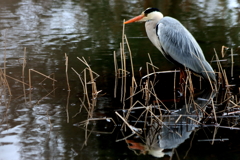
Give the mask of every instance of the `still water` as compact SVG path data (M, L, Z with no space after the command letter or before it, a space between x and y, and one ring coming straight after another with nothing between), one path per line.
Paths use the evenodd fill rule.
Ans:
M114 73L113 52L119 53L119 44L121 43L122 23L124 19L129 19L139 14L147 7L155 7L160 9L163 14L178 19L194 36L202 48L208 61L210 61L214 53L214 47L219 54L222 45L237 49L240 44L240 0L195 0L191 1L185 0L124 0L120 1L116 0L0 0L0 63L2 70L6 64L6 74L18 80L28 82L29 69L54 77L58 81L53 84L51 80L43 81L45 77L35 72L31 72L31 81L33 89L30 97L28 86L10 78L8 80L12 97L1 88L1 94L0 115L1 119L0 128L0 160L39 159L146 159L154 159L150 156L138 156L128 149L126 143L122 142L115 143L119 133L107 134L92 133L86 145L82 148L85 139L85 131L73 125L87 118L84 113L73 116L79 111L80 99L83 93L78 77L71 68L80 72L86 67L76 57L85 57L93 70L101 76L97 80L97 87L105 95L98 99L95 117L104 117L118 104L113 97L114 79ZM146 36L144 24L134 23L126 26L125 31L131 47L135 68L145 67L147 57L150 52L154 64L162 70L176 69L176 67L168 62L151 43ZM240 157L239 152L240 147L230 148L231 144L220 143L213 147L208 143L206 148L214 152L200 153L196 152L202 145L197 143L192 152L190 150L188 159L219 159L217 151L223 152L227 150L227 154L220 154L225 157L232 155L232 159ZM65 52L68 56L68 70L71 92L68 91L65 70ZM179 154L184 155L189 146L189 141L179 147ZM25 72L23 76L22 67L24 56L26 60Z

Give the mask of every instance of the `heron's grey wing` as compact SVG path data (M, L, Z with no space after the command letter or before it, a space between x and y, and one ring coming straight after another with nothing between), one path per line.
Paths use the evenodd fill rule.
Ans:
M185 66L191 70L197 73L201 74L206 78L207 78L205 70L208 71L213 72L212 68L206 60L200 47L194 38L191 34L180 22L173 18L169 17L163 17L165 18L161 19L157 25L157 30L156 30L161 46L162 49L166 57L170 57L167 59L171 59ZM215 75L211 75L211 79L215 79Z
M197 57L201 60L205 60L201 49L193 37L185 28L180 22L175 19L168 17L164 17L158 24L157 30L157 34L162 48L167 56L169 56L174 60L181 64L182 64L191 69L194 71L198 71L197 68L193 68L194 65L197 61Z

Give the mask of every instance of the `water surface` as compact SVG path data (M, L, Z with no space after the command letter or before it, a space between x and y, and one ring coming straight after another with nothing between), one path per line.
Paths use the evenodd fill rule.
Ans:
M105 96L98 98L96 116L101 117L107 116L119 102L113 98L114 74L113 51L119 55L122 31L122 23L124 19L129 19L139 14L146 8L151 6L159 8L164 15L171 16L179 20L194 36L202 48L208 61L212 59L214 47L219 54L222 45L237 49L240 43L240 2L236 0L216 0L208 1L202 0L186 1L176 0L146 1L136 0L132 1L102 0L9 0L1 0L0 5L0 63L2 70L6 64L6 74L14 78L28 83L29 68L48 75L54 76L57 81L53 84L51 80L43 81L45 77L31 71L31 78L33 89L29 98L28 86L8 77L8 82L11 89L12 96L1 88L0 122L0 159L86 159L145 159L145 156L138 156L128 149L124 142L114 143L118 136L117 132L111 136L103 134L93 133L88 141L87 146L81 149L85 139L84 130L73 125L87 118L85 112L72 118L78 111L80 103L79 98L83 97L82 87L77 75L72 71L71 67L80 72L86 67L76 57L85 57L93 70L101 76L97 80L97 87ZM146 36L144 24L134 23L126 26L125 31L132 49L134 65L137 71L142 66L144 73L146 61L148 57L147 52L151 55L154 64L161 70L175 69L176 67L167 61L151 43ZM68 73L72 92L68 91L65 73L65 52L69 57L69 69ZM23 76L22 66L25 48L26 68ZM233 150L229 147L227 151L237 154L238 147ZM188 142L179 148L179 152L185 150ZM67 116L66 107L68 103L69 123ZM218 144L215 149L219 149L222 144ZM189 153L192 157L196 149ZM213 157L217 157L216 152L213 152ZM152 159L151 155L146 158ZM25 97L23 91L27 92ZM208 157L207 153L204 158Z

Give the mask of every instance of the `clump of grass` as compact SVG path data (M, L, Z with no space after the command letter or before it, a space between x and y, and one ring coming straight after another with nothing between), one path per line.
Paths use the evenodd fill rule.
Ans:
M116 124L113 118L109 117L104 117L98 118L100 117L94 117L94 113L93 115L97 102L97 98L99 97L99 93L101 93L101 90L97 90L96 79L100 76L95 72L93 71L88 63L83 56L82 58L77 57L78 60L83 63L86 67L80 73L78 72L73 68L71 68L75 73L78 77L82 85L83 91L83 96L82 100L80 97L79 99L81 103L80 105L79 112L74 115L73 117L74 117L80 113L82 112L82 108L84 108L87 113L87 117L86 120L83 121L78 123L78 126L84 128L85 132L85 140L82 147L86 145L87 145L87 143L88 139L92 132L98 132L98 134L101 131L95 131L93 126L90 130L90 122L103 121L108 122L112 122L116 127ZM108 132L101 132L103 134L109 134L113 132L115 130L113 129L110 133Z
M15 99L23 98L27 107L28 106L33 107L33 106L38 104L46 97L54 95L54 93L56 89L55 84L56 81L54 73L50 75L45 75L45 74L33 69L28 69L28 74L26 77L26 68L27 64L26 57L26 48L24 48L23 55L23 57L18 60L20 65L22 66L21 72L21 76L20 78L16 78L7 74L7 68L6 61L7 63L6 56L6 40L5 38L5 42L4 61L3 68L0 68L0 85L1 95L3 98L3 94L5 98L2 102L2 99L0 103L5 104L5 111L4 116L0 116L2 117L2 119L1 123L7 123L8 119L7 118L9 108L12 100L17 100ZM37 83L38 86L43 83L47 80L51 81L53 87L51 91L49 91L43 86L45 85L40 85L47 93L46 95L40 98L34 103L33 104L32 97L32 93L35 86L36 82L32 80L32 76L33 74L44 77L40 83ZM12 91L11 92L12 88L9 84L9 80L17 82L22 84L23 95L17 96ZM46 115L49 119L49 115L47 110ZM50 123L50 118L49 121ZM50 129L51 130L52 126Z

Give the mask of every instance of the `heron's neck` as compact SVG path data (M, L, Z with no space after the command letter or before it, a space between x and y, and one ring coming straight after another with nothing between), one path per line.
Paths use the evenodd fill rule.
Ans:
M159 43L159 39L156 33L156 27L159 21L163 18L163 14L159 12L153 12L148 15L149 21L146 21L145 26L148 37L153 44L162 52L161 44Z
M153 12L148 15L149 21L153 21L157 23L159 21L163 18L163 14L160 12Z

